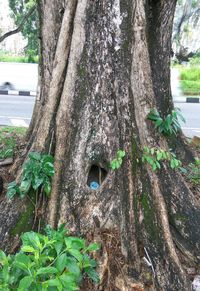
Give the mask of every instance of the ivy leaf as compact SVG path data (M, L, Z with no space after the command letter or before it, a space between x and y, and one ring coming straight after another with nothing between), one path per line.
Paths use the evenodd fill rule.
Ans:
M51 190L51 184L49 180L45 180L44 185L44 192L48 195L46 196L50 196Z
M48 162L47 162L43 165L43 169L42 167L44 173L48 176L53 177L55 173L54 166L52 163Z
M124 152L126 151L120 150L117 151L117 156L118 158L122 158L125 157L126 153Z
M28 155L29 158L34 160L39 161L41 160L41 154L37 152L30 152Z
M20 185L19 188L22 193L27 193L29 191L31 184L31 180L23 180Z
M41 186L44 181L44 178L37 176L32 180L32 186L34 190L36 190Z

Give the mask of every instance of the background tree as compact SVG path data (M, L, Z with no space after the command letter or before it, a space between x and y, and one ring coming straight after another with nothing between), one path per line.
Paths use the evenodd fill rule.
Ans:
M18 31L21 31L23 36L27 39L28 42L24 52L29 56L30 60L31 60L33 56L38 55L38 18L36 6L36 0L9 0L9 4L11 11L12 11L11 16L14 20L15 23L18 28Z
M100 258L101 283L95 290L134 290L134 282L139 281L152 285L155 290L192 290L187 275L186 266L199 266L200 236L199 222L200 214L198 198L191 190L180 171L174 170L166 163L162 163L162 169L154 172L148 164L141 163L144 147L160 147L166 151L172 150L183 163L187 163L194 158L181 132L177 137L160 135L147 116L152 108L156 108L163 119L173 108L170 85L170 57L172 29L176 0L158 1L107 0L97 1L84 0L52 1L38 1L41 43L40 76L40 88L27 138L27 147L21 160L15 166L16 170L26 157L28 152L33 150L54 154L56 175L53 180L51 197L48 201L40 196L36 211L37 224L41 225L41 219L55 227L58 223L66 222L73 231L102 242L102 251ZM15 199L12 203L2 199L0 206L0 223L1 227L0 246L6 248L12 247L13 237L26 229L32 227L34 216L29 201ZM118 149L123 149L126 153L123 165L118 171L112 171L108 165L115 157ZM152 263L152 273L148 268L143 259L148 254ZM96 179L100 185L99 189L93 190L88 186ZM94 286L87 285L82 290L94 290Z
M195 0L180 0L177 4L174 22L173 35L173 48L176 55L178 59L182 60L186 60L199 50L200 44L196 36L198 29L200 21L199 14L200 16L200 5L199 1Z

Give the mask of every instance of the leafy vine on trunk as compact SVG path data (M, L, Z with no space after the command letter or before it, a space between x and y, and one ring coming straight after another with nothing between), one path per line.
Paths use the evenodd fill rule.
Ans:
M147 117L152 108L156 108L163 120L173 111L170 84L170 53L173 18L176 1L110 0L95 1L87 0L39 1L41 46L40 81L40 89L27 139L26 153L21 161L25 160L29 151L47 152L54 155L55 175L53 179L51 198L44 201L41 207L43 219L53 226L65 222L71 230L101 242L102 252L99 256L101 280L96 290L134 290L136 282L141 281L143 288L150 284L154 290L192 290L185 267L199 265L200 231L198 224L200 217L199 203L181 173L163 162L160 170L155 171L146 163L142 163L142 148L161 148L166 154L171 148L181 162L192 161L193 155L180 132L175 139L159 134L152 123ZM15 204L9 205L4 199L0 205L0 217L1 229L0 246L10 240L8 235L22 216L21 201L16 199ZM115 172L109 165L119 149L123 149L126 154L120 168ZM98 182L99 187L92 189L89 182ZM146 263L147 259L151 264L151 273ZM88 284L84 290L95 290ZM6 210L10 215L5 215Z

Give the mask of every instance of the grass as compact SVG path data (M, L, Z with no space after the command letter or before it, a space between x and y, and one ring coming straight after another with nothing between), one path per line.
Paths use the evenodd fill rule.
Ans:
M16 135L23 136L26 134L27 130L27 128L23 127L6 126L5 126L1 126L3 127L0 127L0 134L2 134L11 133Z
M184 94L187 95L200 95L200 80L198 81L182 80L181 81L181 88Z
M14 152L16 147L16 137L21 137L25 135L27 129L22 127L11 127L7 126L5 127L0 127L0 159L10 158L14 156Z
M180 70L180 76L181 88L184 94L187 95L199 95L200 93L200 67L193 66L189 68L184 68Z
M9 54L9 53L2 51L0 51L0 62L11 62L28 63L38 63L38 56L30 56L32 57L26 56L14 56Z

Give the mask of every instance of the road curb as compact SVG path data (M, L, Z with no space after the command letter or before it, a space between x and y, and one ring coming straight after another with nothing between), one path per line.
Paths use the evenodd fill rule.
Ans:
M174 102L177 103L200 103L200 98L198 97L199 98L195 97L182 97L174 99Z
M8 90L0 90L0 95L12 95L27 96L36 96L36 92L34 91L24 91Z

